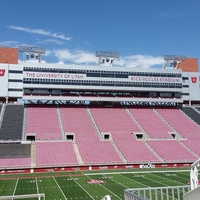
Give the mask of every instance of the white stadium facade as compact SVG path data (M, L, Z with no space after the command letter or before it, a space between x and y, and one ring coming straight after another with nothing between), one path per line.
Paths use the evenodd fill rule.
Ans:
M191 105L200 102L200 72L187 72L180 69L168 68L152 69L116 67L112 67L112 64L114 56L105 54L100 60L106 60L96 66L53 64L47 64L31 62L26 61L19 64L0 63L0 99L7 102L12 99L32 100L51 101L63 101L67 102L71 101L79 101L83 102L87 101L110 102L138 103L167 104L187 104ZM171 59L175 59L178 57L174 57Z

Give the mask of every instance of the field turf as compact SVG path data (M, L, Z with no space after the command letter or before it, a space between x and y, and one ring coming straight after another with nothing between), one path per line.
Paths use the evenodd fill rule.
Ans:
M45 193L45 200L79 200L92 199L99 200L106 195L110 195L112 200L120 200L124 199L124 190L130 188L160 187L171 186L175 186L186 185L189 181L189 176L190 174L189 169L168 169L160 170L156 169L150 170L142 169L138 170L134 169L134 170L103 171L84 171L70 172L52 173L40 174L6 175L0 175L0 196L5 196L26 194L30 194ZM31 198L32 200L35 198Z

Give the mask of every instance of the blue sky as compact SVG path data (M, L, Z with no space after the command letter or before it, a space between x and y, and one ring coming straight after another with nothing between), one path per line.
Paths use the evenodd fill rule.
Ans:
M47 53L43 58L43 62L52 63L69 63L95 65L97 60L95 56L95 51L112 51L120 53L120 58L115 61L116 65L120 66L135 67L141 67L162 66L164 60L163 55L182 55L187 57L200 58L200 0L100 0L36 0L32 1L22 0L6 0L1 2L0 21L0 46L5 47L17 47L21 45L27 45L47 48ZM19 62L23 56L19 55Z

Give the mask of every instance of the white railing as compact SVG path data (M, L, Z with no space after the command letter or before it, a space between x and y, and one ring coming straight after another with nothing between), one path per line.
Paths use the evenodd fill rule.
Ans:
M200 163L200 159L198 159L198 160L194 162L191 166L190 176L190 180L191 190L192 190L198 187L199 185L198 175L198 171L197 167L198 167Z
M175 186L163 187L141 188L129 189L125 190L124 195L124 199L127 200L166 200L182 200L182 198L189 190L190 192L190 186L188 185L184 186Z

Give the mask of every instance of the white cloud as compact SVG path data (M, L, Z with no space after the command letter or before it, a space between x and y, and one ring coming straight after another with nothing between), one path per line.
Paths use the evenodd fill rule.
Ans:
M42 56L52 56L53 52L49 50L46 50L45 54Z
M9 26L8 27L8 28L16 30L23 31L29 33L37 34L42 35L44 35L60 39L67 41L71 40L71 37L68 37L63 34L53 33L52 32L41 29L34 29L25 27L15 26L11 26L13 25Z
M97 58L95 54L96 53L92 53L79 50L73 51L72 51L68 49L60 49L50 52L49 51L49 55L54 55L61 63L65 63L82 64L93 65L97 63ZM129 55L131 56L127 56L121 57L115 60L113 66L123 67L127 67L136 68L136 67L143 68L148 68L156 66L161 66L164 64L164 60L163 57L147 55Z
M55 50L54 53L56 57L57 57L59 61L66 62L74 63L77 64L81 64L85 63L88 64L92 64L96 63L97 58L96 57L94 53L91 53L78 50L76 51L71 51L67 49L63 50Z
M47 43L54 43L60 45L64 43L63 41L56 39L49 39L44 41Z
M60 45L64 44L63 40L56 39L52 38L54 39L48 39L44 40L36 39L37 40L37 44L42 44L42 45L50 43L54 43L55 44Z
M149 68L156 65L163 65L164 61L163 57L156 57L149 55L129 55L131 56L122 57L115 61L116 65L121 66L136 68L135 67L145 68Z
M63 61L59 61L58 64L64 64L64 62Z
M18 47L19 46L19 42L17 41L2 41L4 42L0 42L0 46L13 47Z

